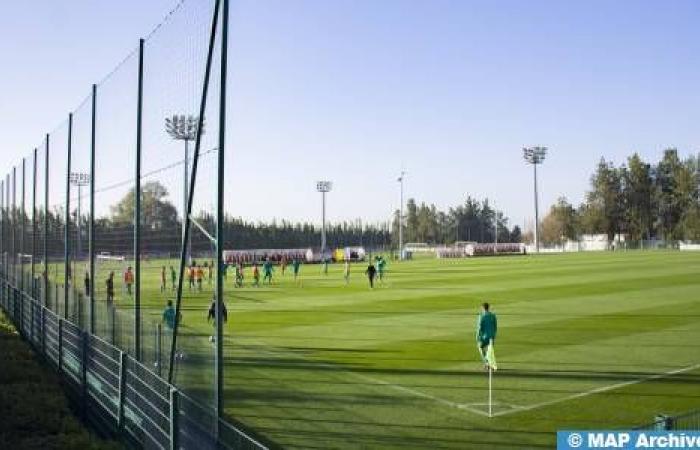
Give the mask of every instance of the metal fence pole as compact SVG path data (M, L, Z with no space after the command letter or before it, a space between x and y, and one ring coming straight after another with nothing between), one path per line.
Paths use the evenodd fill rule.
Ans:
M124 423L124 404L126 392L126 383L127 363L128 359L126 353L120 350L119 382L119 393L118 410L117 425L119 430L123 429Z
M94 218L95 210L95 161L96 129L96 99L97 87L94 83L92 86L92 104L91 127L90 173L90 183L89 187L90 193L90 211L88 237L89 241L88 245L89 249L89 278L90 282L89 303L89 332L95 334L95 290L96 286L95 271L95 222Z
M81 340L82 347L81 350L81 381L82 387L81 391L82 397L82 412L85 417L87 416L87 410L88 394L89 388L87 378L87 364L88 360L89 340L90 333L84 330L83 330L81 334L82 339Z
M177 344L177 337L179 329L183 282L185 266L186 248L189 237L191 221L190 216L193 200L194 187L196 183L196 178L201 142L201 133L206 106L213 51L214 50L220 0L216 0L212 19L208 52L203 83L202 96L200 100L200 113L198 119L197 130L193 160L192 174L188 191L188 198L186 210L183 215L185 221L185 225L182 238L182 246L180 254L179 271L178 283L176 297L176 316L172 336L169 362L168 383L173 383L175 355Z
M40 317L41 323L41 346L42 354L46 356L46 345L45 341L46 331L46 323L45 316L46 308L47 307L43 306L40 311L41 311Z
M49 306L49 302L50 294L48 276L48 236L49 214L49 142L50 136L47 132L46 136L45 147L45 169L44 180L44 213L43 236L43 272L42 276L44 287L44 306Z
M62 344L63 338L63 320L65 320L58 315L58 371L61 372L62 370L62 366L63 342Z
M19 268L20 277L19 284L21 293L25 291L25 278L24 269L25 239L26 217L26 206L25 202L26 192L26 158L22 158L22 170L21 197L20 237L19 262L20 270ZM24 317L21 317L23 322Z
M156 349L156 360L157 374L162 377L162 326L159 322L156 327L156 343L155 341Z
M141 362L141 305L140 301L141 261L141 154L142 130L143 77L144 39L139 39L139 46L138 75L137 110L136 141L136 155L134 197L135 201L134 214L134 254L135 260L134 313L134 351L136 360Z
M16 287L16 255L17 251L16 246L16 231L17 223L16 216L17 212L16 203L16 167L13 167L12 174L12 196L11 217L12 227L11 225L12 236L11 240L12 244L11 262L12 270L12 275L11 280L13 287ZM14 292L13 295L13 309L15 304L14 299Z
M5 218L5 184L4 179L0 181L0 268L1 266L0 275L4 283L5 267L4 255L5 251L5 228L4 224ZM4 300L4 291L0 292L0 296L2 296L2 300ZM2 289L4 289L4 284L2 284Z
M73 114L69 112L68 127L67 156L67 170L65 182L66 184L65 219L64 242L64 317L68 319L69 295L69 278L71 277L70 270L70 234L69 230L70 226L70 184L71 162L72 138L72 128Z
M5 244L3 247L3 262L5 282L9 284L10 274L9 262L10 248L10 236L11 232L10 221L10 178L9 173L5 176L4 187L4 214L5 218L4 229L4 240Z
M37 181L37 164L38 150L36 147L33 151L32 189L32 247L31 270L31 289L32 297L36 298L35 279L35 261L37 250L37 238L36 209Z
M170 450L177 450L179 447L178 441L179 435L179 392L173 387L170 388L169 402L170 406L169 417L170 430L169 428L170 442Z
M30 319L29 334L28 332L30 342L32 346L35 346L34 341L34 315L35 317L34 303L30 297L29 307L30 305Z
M222 256L224 240L223 232L224 228L224 191L225 159L226 98L227 64L228 34L228 24L229 0L223 0L221 21L222 25L221 46L219 109L218 169L217 212L216 237L217 241L216 250L217 274L216 287L217 308L216 319L216 410L217 419L215 428L217 437L219 436L219 422L223 416L224 404L224 369L223 346L223 309L224 305L223 294L223 274L221 270L223 263Z
M109 305L108 306L108 312L110 316L111 325L110 329L111 335L111 344L116 346L117 345L116 340L116 311L115 313L116 308L114 304L113 303Z

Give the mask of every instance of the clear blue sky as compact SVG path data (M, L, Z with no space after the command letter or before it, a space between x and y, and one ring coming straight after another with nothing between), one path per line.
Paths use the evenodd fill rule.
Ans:
M386 220L399 201L396 177L402 168L407 171L406 195L444 207L460 203L466 194L491 197L517 224L532 216L531 170L522 162L521 149L524 145L548 145L551 151L541 171L541 204L550 205L560 194L580 203L595 164L603 156L618 163L636 150L649 159L658 159L663 148L674 145L685 155L700 151L700 3L696 1L502 1L488 2L425 0L283 1L232 1L229 92L227 210L250 219L288 218L317 220L320 207L314 181L325 177L336 182L328 201L330 219ZM89 93L89 86L109 72L174 5L175 0L105 2L77 1L7 2L0 18L1 89L0 116L4 136L0 162L3 172L25 155Z

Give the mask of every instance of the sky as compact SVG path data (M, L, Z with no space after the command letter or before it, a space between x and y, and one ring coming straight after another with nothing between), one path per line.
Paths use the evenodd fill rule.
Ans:
M513 223L522 224L533 217L532 169L522 161L523 146L545 145L550 151L539 171L541 210L565 195L574 205L582 201L595 165L602 156L620 165L633 151L654 162L666 147L677 147L683 156L700 152L700 89L700 3L693 1L553 1L341 0L231 1L227 109L225 202L228 213L251 220L284 219L320 222L320 198L314 182L325 178L335 183L328 198L328 220L386 221L399 205L398 173L406 171L405 196L446 208L461 203L467 195L491 198ZM77 1L8 2L0 19L0 95L0 117L4 140L0 160L2 174L36 146L87 98L91 84L102 80L178 2L171 0L105 2ZM147 60L170 68L171 83L156 73L146 76L147 92L155 98L146 108L153 116L147 128L148 167L157 167L168 143L156 131L179 85L188 85L188 103L196 106L200 60L172 53L169 61ZM134 140L105 130L98 139L105 155L104 179L129 177L131 162L115 164L111 157ZM112 121L132 124L131 91L122 93L114 81L112 105L127 112ZM185 16L182 23L161 31L164 39L179 28L206 30L206 20ZM210 208L214 201L210 176L203 176L201 205ZM171 191L178 191L181 170L174 169L163 177ZM188 0L181 14L208 9L210 1ZM216 120L208 113L209 140L214 143ZM182 193L172 192L173 202L179 205ZM204 54L201 42L189 49ZM204 174L213 174L211 165L204 165Z

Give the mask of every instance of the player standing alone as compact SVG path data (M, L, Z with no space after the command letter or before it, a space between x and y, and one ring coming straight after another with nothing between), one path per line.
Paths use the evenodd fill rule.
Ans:
M216 332L216 319L215 321L216 313L216 299L217 298L213 297L208 311L207 322L213 322L213 326L215 327L215 334ZM223 302L221 306L222 310L222 315L223 323L227 323L227 309ZM216 342L213 334L210 338L210 342Z
M376 274L376 269L373 263L370 260L370 263L368 267L365 272L368 278L371 290L374 286L374 281Z
M132 295L132 285L134 282L134 277L131 266L129 266L124 274L124 283L125 283L128 295Z
M112 271L109 275L106 281L106 285L107 301L108 306L112 305L114 301L114 272Z
M476 336L480 354L486 370L491 368L487 357L488 347L494 343L497 332L497 318L495 314L490 311L490 306L488 302L484 302L482 305L482 310L479 314L477 324L477 334Z
M167 280L166 273L166 267L164 266L162 266L161 275L161 279L160 292L163 293L166 291L166 278Z
M346 260L344 264L344 274L345 284L348 285L350 280L350 261L348 260Z

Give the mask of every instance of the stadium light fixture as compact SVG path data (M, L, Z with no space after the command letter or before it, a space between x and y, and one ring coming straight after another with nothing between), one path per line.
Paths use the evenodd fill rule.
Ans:
M172 139L184 141L185 145L183 188L183 209L182 234L184 237L184 232L186 219L185 216L187 210L187 206L189 182L188 180L189 174L189 141L194 141L197 137L199 117L192 115L176 115L165 118L165 129L167 133ZM191 241L190 239L188 251L185 259L188 260L191 258ZM202 123L201 135L205 133L204 120Z
M547 147L539 146L534 146L536 147L523 148L523 156L525 161L533 166L534 174L534 193L535 215L535 222L534 233L535 249L538 254L539 250L539 225L538 202L537 166L544 162L548 149Z
M400 200L399 223L399 259L402 260L403 258L403 221L404 211L403 213L404 202L403 198L404 194L404 184L403 184L406 173L403 170L397 180L400 185Z
M80 217L81 217L82 187L90 184L90 174L82 172L70 172L69 179L70 184L77 187L78 191L77 216L76 218L77 228L77 240L76 255L79 260L81 253L81 222Z
M322 193L322 219L321 242L321 257L325 259L326 243L326 194L332 190L332 181L318 181L316 185L317 191Z

